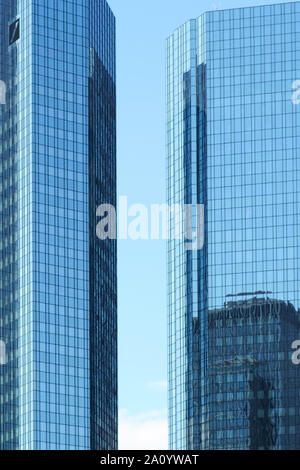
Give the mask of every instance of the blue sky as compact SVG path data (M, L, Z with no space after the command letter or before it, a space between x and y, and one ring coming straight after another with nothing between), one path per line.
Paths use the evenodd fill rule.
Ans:
M225 0L107 0L117 19L117 76L118 100L118 195L127 195L129 204L140 203L147 205L165 202L165 40L179 25L207 10L231 8L278 3L283 1ZM164 241L120 241L118 261L119 291L119 404L121 412L120 421L120 447L124 449L167 448L166 410L167 406L167 330L166 291L166 251Z

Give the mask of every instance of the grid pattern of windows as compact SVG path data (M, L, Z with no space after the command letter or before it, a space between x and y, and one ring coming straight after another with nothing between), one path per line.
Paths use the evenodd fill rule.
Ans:
M207 254L207 243L201 251L186 251L184 237L180 240L173 240L172 235L175 229L175 219L170 224L171 236L168 245L168 267L169 289L168 303L169 315L169 408L170 448L203 448L207 410L205 388L200 386L201 376L207 368L207 355L205 351L207 329L206 322L207 300L205 296L207 279L205 275ZM168 68L167 99L168 103L167 128L168 160L168 201L170 205L179 204L207 204L206 169L207 162L206 111L206 70L204 49L199 50L199 62L196 55L198 34L204 33L205 22L201 20L188 22L171 36L168 41ZM194 319L201 316L202 320L197 343L195 343L194 326ZM193 358L194 349L198 349L198 359L196 370ZM203 423L201 436L199 423ZM182 234L185 228L181 226ZM198 404L194 408L193 403Z
M209 12L179 28L167 41L167 119L168 193L169 203L205 203L205 246L199 253L186 253L183 242L176 240L170 242L168 251L169 279L169 404L170 448L198 449L211 447L216 431L222 432L227 425L220 419L216 428L216 416L209 405L208 371L211 365L215 334L209 334L208 320L210 312L223 307L228 295L236 296L242 292L241 301L247 302L251 293L266 292L258 297L267 301L267 297L285 303L289 301L298 312L300 305L299 261L300 257L299 241L300 224L298 207L300 202L299 180L300 172L298 153L300 148L299 127L300 107L294 104L292 98L292 83L300 78L299 56L300 42L300 2L295 2L268 6ZM285 441L277 439L274 448L293 448L296 439L287 437ZM297 391L291 391L287 386L281 392L291 399L289 406L294 408ZM286 370L290 370L291 348L289 344L289 351L285 350ZM299 383L299 371L293 367L293 383ZM277 392L284 384L279 379L273 381ZM257 354L257 350L249 344L248 355ZM279 365L273 361L269 363L270 372ZM270 325L269 344L274 340ZM284 433L284 426L279 426L278 433ZM227 351L225 343L222 356L226 357ZM267 371L262 380L269 381ZM231 440L231 448L239 444ZM274 413L282 413L281 409L277 407ZM297 340L298 331L296 327L294 334ZM246 328L238 334L246 334ZM223 335L221 326L218 335ZM282 346L288 348L288 341Z
M291 359L291 345L300 333L300 316L291 303L268 299L253 298L248 300L226 302L225 308L209 311L209 356L210 360L209 375L210 418L209 422L210 434L209 447L218 450L226 449L231 450L239 449L260 450L289 449L299 449L300 441L299 383L300 375L299 367L294 365Z
M19 54L29 57L28 73L25 81L28 100L24 100L24 118L28 122L21 145L21 163L29 173L30 185L24 185L24 202L20 205L23 210L25 247L23 288L25 296L21 296L20 349L20 425L19 436L21 449L88 449L90 440L89 347L89 242L88 217L88 59L86 50L88 46L88 30L86 1L61 1L31 0L25 12L20 11L21 31Z
M115 202L116 181L115 108L115 69L114 18L105 0L48 0L9 1L0 0L1 42L1 78L8 83L7 104L0 108L1 117L0 208L2 238L0 248L1 292L0 339L7 342L8 363L0 369L1 392L0 409L0 448L18 449L81 450L93 448L116 448L117 442L116 243L106 246L96 242L96 231L91 221L96 219L96 206L102 202ZM9 24L20 18L20 38L9 47Z
M91 449L117 449L117 435L118 410L117 403L117 248L115 240L101 241L92 235L90 242L90 295L91 367ZM90 1L90 60L89 83L89 124L90 210L90 234L96 234L96 211L98 206L102 204L110 204L116 207L116 98L115 75L115 19L106 2L102 1Z
M15 425L18 413L18 370L17 347L18 321L17 313L19 306L18 258L17 225L18 200L17 196L18 178L18 148L19 138L18 131L19 127L18 116L17 71L18 67L17 56L17 49L13 46L9 48L8 30L11 20L16 17L16 1L6 1L0 0L0 79L5 85L5 89L0 106L0 152L1 156L0 163L0 338L6 345L6 365L0 365L0 449L14 449L17 444L18 435Z

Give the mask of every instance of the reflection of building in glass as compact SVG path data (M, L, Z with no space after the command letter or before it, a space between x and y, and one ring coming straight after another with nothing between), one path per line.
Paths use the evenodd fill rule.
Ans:
M167 112L168 204L205 204L205 244L202 250L188 252L183 240L169 240L168 245L169 384L169 439L171 449L207 449L212 426L209 404L210 393L208 381L211 347L208 338L212 312L222 310L227 293L273 292L268 297L290 301L297 311L300 307L300 213L300 186L299 139L300 107L292 104L293 83L300 74L300 34L300 2L209 12L184 24L169 37L167 44ZM297 413L294 409L300 384L294 370L285 369L278 358L282 354L287 359L292 345L282 342L280 351L268 349L279 333L275 329L292 327L292 322L277 326L272 314L263 328L267 346L263 346L263 339L254 340L255 325L245 323L235 327L237 339L224 338L224 345L233 341L234 349L226 358L218 357L215 362L230 361L220 369L226 374L227 386L232 388L230 368L241 370L238 379L243 374L240 393L255 393L251 390L259 387L260 395L247 411L254 429L260 428L260 435L266 434L262 447L293 447L297 437ZM227 416L218 438L214 436L216 446L222 446L221 432L227 431L226 438L230 447L239 446L241 442L256 446L254 435L239 435L230 426L237 426L234 416L241 410L232 410L232 416ZM285 373L290 373L292 386L283 392L288 404L279 408L278 396L272 397L279 388ZM252 367L245 359L261 361L258 351L264 360L270 354L270 372L260 363ZM300 338L296 324L287 337L293 341ZM216 340L220 343L223 334L218 322L215 327ZM272 417L272 407L279 412L280 421ZM224 396L231 404L230 391L224 391ZM284 426L284 415L289 414L288 424ZM241 364L232 363L239 355ZM270 418L263 419L262 414L271 414ZM224 404L218 415L220 423ZM223 327L229 329L230 320Z
M300 383L300 369L291 362L291 345L295 336L300 334L300 316L292 304L270 299L253 298L249 300L227 302L224 308L209 312L209 367L208 371L209 391L209 436L208 447L214 449L262 449L266 450L279 449L300 449L300 427L299 390L296 384Z
M96 240L96 208L101 203L116 203L115 42L115 19L105 0L47 1L43 0L0 0L0 78L6 85L6 103L0 105L0 336L6 346L6 364L0 366L0 449L66 450L113 449L117 447L117 315L116 242Z

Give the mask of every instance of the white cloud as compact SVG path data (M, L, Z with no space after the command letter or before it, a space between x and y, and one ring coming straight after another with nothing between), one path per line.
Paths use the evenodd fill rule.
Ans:
M121 410L119 416L119 450L168 450L168 436L167 413L165 410L158 411L156 410L141 414L133 415L126 410Z

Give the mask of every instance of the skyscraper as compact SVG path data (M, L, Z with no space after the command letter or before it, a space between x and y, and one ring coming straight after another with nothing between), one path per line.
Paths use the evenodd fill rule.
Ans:
M0 186L0 215L1 219L0 256L0 339L5 346L6 360L0 364L0 449L113 449L117 447L117 324L116 241L101 241L96 238L96 207L103 203L116 204L115 43L115 19L105 0L0 0L0 80L3 85L0 109Z
M300 117L299 94L300 66L298 58L300 50L300 1L266 6L208 12L178 28L167 40L167 123L168 199L170 204L205 204L205 243L201 250L186 250L185 240L170 239L168 247L169 388L169 434L171 449L258 448L291 449L298 445L300 432L299 399L300 369L292 360L292 336L299 341L300 276L299 220L300 186L299 133ZM248 308L252 301L253 318L242 318L240 326L232 325L232 319L211 321L216 312L232 312L236 307L234 299L229 307L229 295ZM251 397L247 402L253 419L241 423L234 418L234 403L247 395ZM282 305L281 315L259 315L255 298L265 306ZM294 324L285 319L284 305L294 309ZM223 381L220 392L212 394L220 374ZM255 365L270 359L267 371ZM238 380L240 389L228 386ZM281 379L282 373L290 377L288 382ZM261 438L268 427L267 441ZM281 334L281 342L273 345ZM271 423L277 423L270 433ZM275 398L282 395L280 404ZM243 344L242 355L238 352Z

